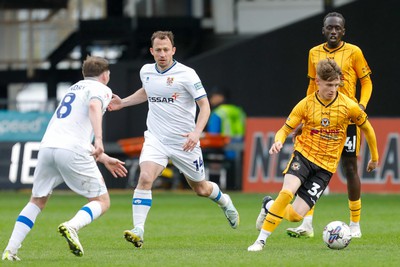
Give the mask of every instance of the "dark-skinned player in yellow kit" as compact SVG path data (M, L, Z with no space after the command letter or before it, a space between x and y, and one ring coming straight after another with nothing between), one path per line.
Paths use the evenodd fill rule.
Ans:
M372 82L370 78L371 71L360 48L352 44L346 43L342 39L345 34L345 18L339 13L333 12L327 14L324 18L323 23L322 34L325 36L326 42L312 48L309 52L308 69L309 85L307 91L307 96L313 93L317 90L315 81L316 75L316 66L319 61L326 58L334 59L342 71L341 82L338 91L344 94L359 104L360 108L365 110L372 93ZM350 213L350 226L352 238L361 238L360 220L361 212L361 184L357 166L357 158L360 148L360 130L353 122L348 126L347 133L347 138L341 156L341 166L347 180L348 202ZM314 232L312 223L313 219L314 207L304 218L302 224L295 228L287 228L288 235L292 237L314 237ZM361 85L360 96L360 100L356 100L356 87L358 79ZM263 211L261 211L257 223L257 228L261 227ZM266 203L264 198L263 203Z

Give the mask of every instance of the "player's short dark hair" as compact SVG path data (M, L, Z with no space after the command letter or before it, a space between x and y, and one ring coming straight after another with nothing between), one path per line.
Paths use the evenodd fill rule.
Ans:
M153 46L154 42L155 39L157 38L162 40L167 39L169 39L170 40L173 47L174 47L174 34L170 31L157 31L153 33L151 39L151 46Z
M109 70L109 64L107 60L103 58L94 56L87 56L82 65L82 72L84 77L96 77L100 75L104 72Z
M340 18L343 22L343 26L345 26L345 19L342 14L341 14L337 12L331 12L329 13L325 16L323 20L323 24L325 24L325 22L328 17L336 17Z
M342 76L342 74L341 69L333 59L323 59L318 62L317 67L317 74L320 79L326 81L331 81L338 78Z

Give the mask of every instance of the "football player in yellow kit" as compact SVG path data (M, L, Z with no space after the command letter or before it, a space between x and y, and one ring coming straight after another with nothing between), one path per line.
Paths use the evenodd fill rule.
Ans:
M342 39L345 34L345 18L339 13L333 12L327 14L323 21L322 33L326 39L326 43L321 44L312 48L309 52L308 70L309 84L307 91L307 95L312 94L316 89L315 79L316 75L316 65L321 59L328 58L334 59L342 71L341 82L338 90L355 101L365 111L372 92L372 82L370 78L371 71L361 50L358 46L343 41ZM357 169L357 158L360 148L360 129L352 122L347 129L347 138L341 156L341 164L347 181L348 199L350 214L350 222L349 224L353 238L361 238L360 222L361 208L361 184ZM287 228L288 235L294 237L312 237L314 233L312 224L314 209L311 209L304 219L302 224L296 228ZM359 101L356 98L356 86L359 79L361 86Z
M259 235L254 244L248 247L248 251L261 251L265 244L266 240L284 218L290 221L300 221L315 204L327 186L339 162L342 148L346 140L346 131L351 119L364 133L371 153L371 159L368 164L367 171L373 171L378 165L378 152L375 133L368 119L367 115L357 103L338 90L341 83L342 72L337 63L332 59L323 59L317 63L316 79L317 91L307 96L296 105L290 114L282 128L276 133L275 142L268 153L273 154L280 152L288 135L303 122L302 133L296 137L293 155L284 172L284 180L282 188L277 198L273 200L269 197L265 197L266 202L262 210L266 213ZM295 195L297 195L292 204L291 203Z

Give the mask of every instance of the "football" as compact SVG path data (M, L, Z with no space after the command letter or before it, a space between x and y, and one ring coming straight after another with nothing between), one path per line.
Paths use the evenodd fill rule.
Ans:
M325 244L326 244L328 248L338 250L346 248L349 244L352 238L350 228L347 224L341 221L333 221L326 225L326 226L323 231L323 240Z

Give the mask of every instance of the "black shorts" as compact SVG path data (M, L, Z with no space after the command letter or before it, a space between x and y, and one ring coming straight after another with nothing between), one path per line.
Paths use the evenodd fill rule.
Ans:
M342 152L342 156L347 157L356 157L358 154L360 147L360 131L356 125L354 124L349 124L347 128L347 133L346 141L343 148Z
M287 169L286 174L291 174L297 177L301 180L301 185L296 193L302 199L312 208L315 204L326 188L332 176L332 173L322 168L311 162L302 155L297 151L294 151L293 156L288 165Z

